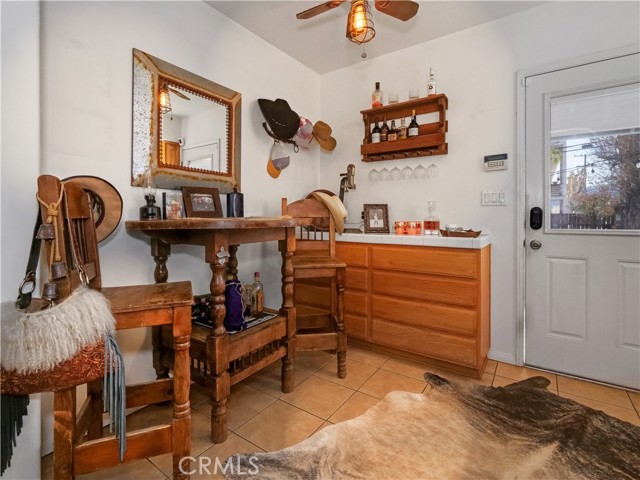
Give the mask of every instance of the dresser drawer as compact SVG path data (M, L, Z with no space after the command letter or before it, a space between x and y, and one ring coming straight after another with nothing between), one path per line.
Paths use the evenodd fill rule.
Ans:
M476 280L450 279L437 276L429 276L414 274L401 274L376 269L372 273L372 292L381 294L412 298L412 299L451 304L469 307L474 307L477 303L477 295L478 289Z
M367 299L367 295L365 292L361 292L346 290L344 293L344 311L349 313L366 316L369 314L368 304Z
M369 263L368 253L370 249L365 245L354 243L336 242L336 255L349 266L367 267Z
M470 278L476 278L478 274L478 250L438 248L381 246L376 245L371 248L371 264L372 268L391 270L402 272L421 273Z
M385 321L373 317L371 325L371 341L381 344L418 354L430 356L434 358L466 366L476 367L476 342L475 338L461 337L450 334Z
M350 290L357 290L366 291L368 284L368 270L356 267L348 267L346 270L346 288Z
M357 338L363 340L367 340L366 333L367 318L361 316L348 313L345 312L344 316L345 326L348 338Z
M378 295L372 295L372 317L395 321L421 327L435 328L449 331L457 334L474 335L477 329L477 312L473 310L438 304L434 304Z

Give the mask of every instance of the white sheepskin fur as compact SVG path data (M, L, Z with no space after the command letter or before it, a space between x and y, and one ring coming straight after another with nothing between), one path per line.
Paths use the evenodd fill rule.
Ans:
M20 373L49 370L61 362L70 358L85 346L104 339L104 335L115 331L115 319L112 314L108 300L98 291L82 286L74 291L68 298L58 305L38 312L26 313L16 309L14 302L3 302L1 324L1 365L6 370L16 370Z

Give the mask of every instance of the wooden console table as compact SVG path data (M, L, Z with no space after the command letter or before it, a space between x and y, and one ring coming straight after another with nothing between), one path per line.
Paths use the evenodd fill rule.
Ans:
M210 286L212 301L211 313L214 327L210 329L194 324L191 340L191 367L193 380L210 387L213 401L211 419L211 438L214 443L222 443L227 437L226 404L231 386L279 359L282 361L282 392L292 392L294 384L294 374L296 311L293 298L294 282L293 278L292 257L295 247L295 227L298 221L290 217L250 217L246 218L193 218L174 220L130 221L124 223L128 231L140 231L151 238L151 253L156 263L154 274L155 282L160 283L168 281L167 260L170 254L170 246L181 244L205 246L204 259L209 264L213 274ZM241 244L279 240L279 247L282 257L282 305L275 318L237 334L228 335L223 324L226 311L224 302L225 282L228 275L237 279L237 248ZM171 340L160 327L156 327L153 336L154 364L158 377L167 377L171 355L163 354L172 347Z

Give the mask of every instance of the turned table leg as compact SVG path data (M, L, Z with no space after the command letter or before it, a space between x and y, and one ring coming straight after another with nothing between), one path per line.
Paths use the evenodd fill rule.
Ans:
M226 415L227 409L226 405L230 392L230 377L228 372L229 360L229 338L224 325L224 320L226 312L225 303L225 272L229 254L223 245L216 249L216 242L211 242L211 246L206 246L206 257L213 274L210 286L211 293L213 329L211 333L207 338L207 360L213 380L211 421L211 440L215 443L223 443L227 437L227 420Z
M156 372L156 379L169 378L169 368L165 367L163 361L166 355L171 354L170 349L164 346L162 342L162 334L160 325L152 327L152 356L153 366ZM156 266L154 272L154 278L156 283L166 283L168 279L168 270L166 266L167 259L170 255L170 245L156 238L151 238L151 253L154 259Z
M294 284L292 258L295 250L295 230L292 228L288 228L285 240L280 242L280 248L282 259L282 296L283 302L279 313L287 318L287 353L282 359L282 392L287 393L292 392L294 388L295 374L295 353L296 331L296 310L294 304Z

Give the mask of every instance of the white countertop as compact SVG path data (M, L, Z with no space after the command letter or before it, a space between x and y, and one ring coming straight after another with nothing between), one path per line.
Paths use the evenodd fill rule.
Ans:
M491 244L491 235L487 234L482 234L476 238L446 237L435 235L407 235L385 234L375 234L371 233L363 234L345 233L341 235L336 235L336 240L343 242L407 245L475 249L481 249Z

